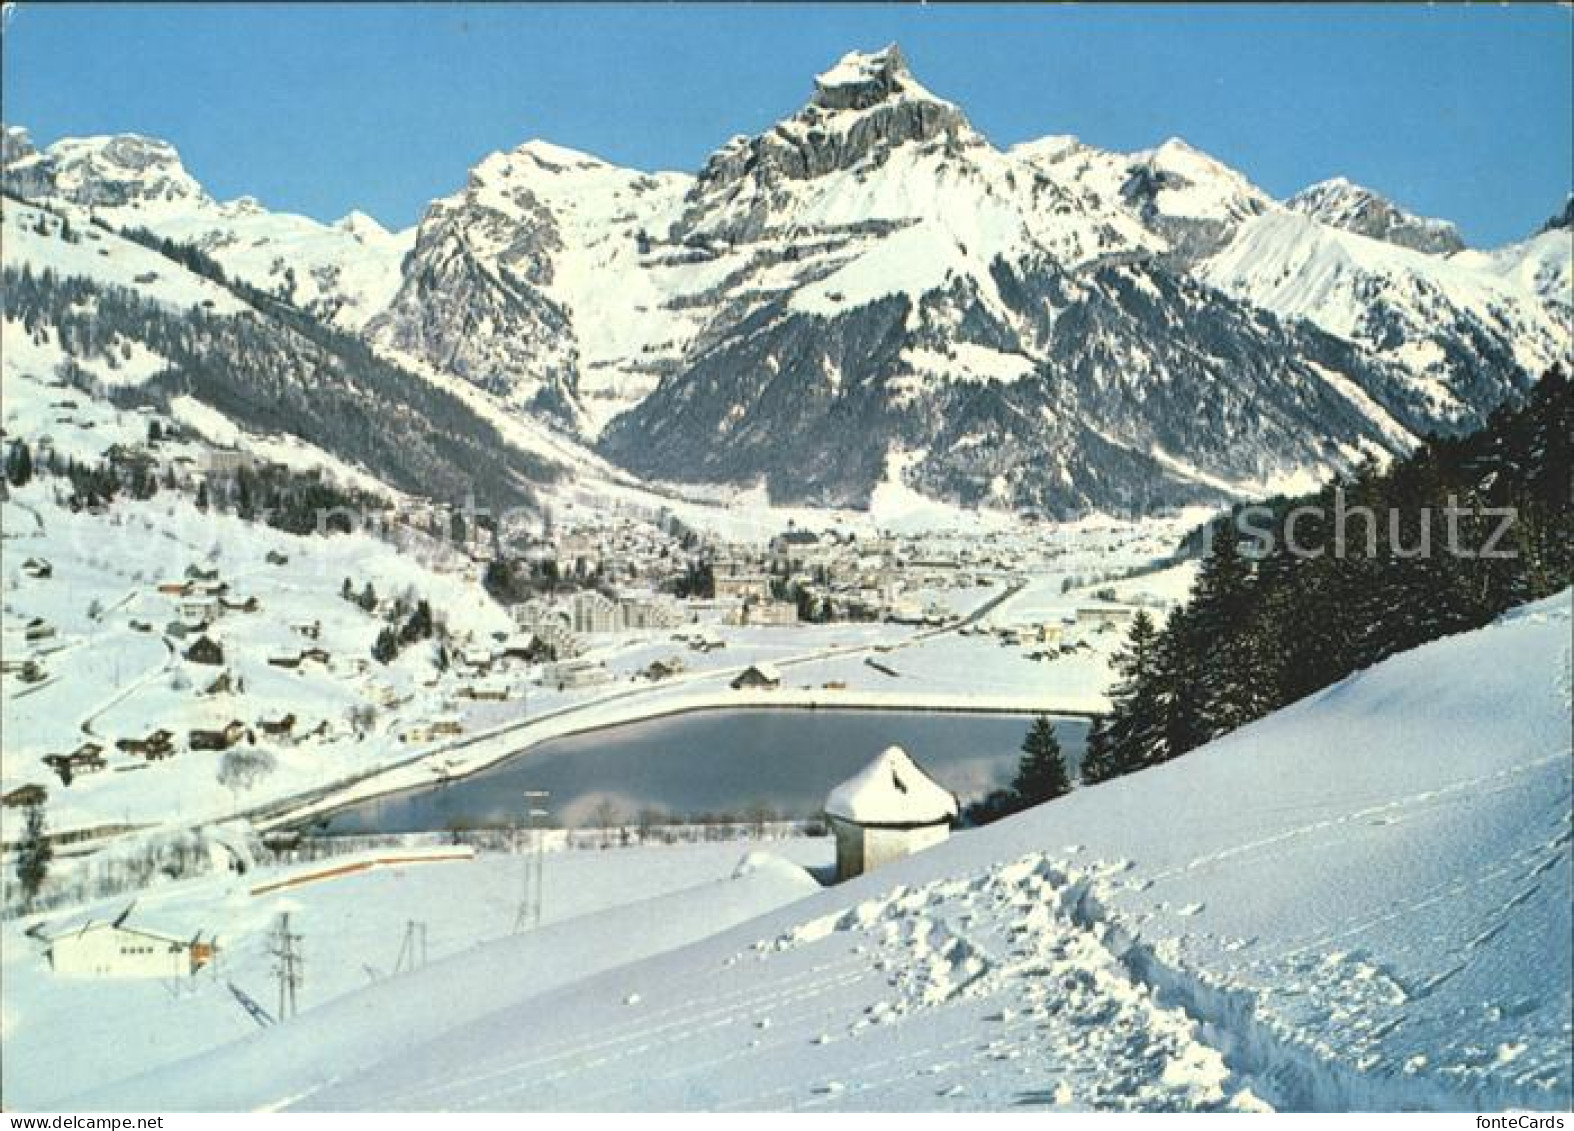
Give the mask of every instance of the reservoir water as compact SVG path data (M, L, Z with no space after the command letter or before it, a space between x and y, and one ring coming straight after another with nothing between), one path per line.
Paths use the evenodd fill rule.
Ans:
M404 832L511 825L522 815L524 790L550 790L550 826L585 826L604 801L616 806L620 821L632 822L643 809L669 819L722 814L741 816L762 805L783 818L816 816L828 791L889 745L900 744L935 779L968 802L1011 780L1030 719L1014 715L842 710L752 709L699 712L623 725L548 741L467 778L373 799L329 816L325 831L332 833ZM1083 719L1056 718L1056 731L1073 774L1080 761L1088 724Z

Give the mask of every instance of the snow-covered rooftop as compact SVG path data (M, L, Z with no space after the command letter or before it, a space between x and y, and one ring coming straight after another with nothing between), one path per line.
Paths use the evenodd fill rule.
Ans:
M867 825L906 825L929 824L954 819L959 811L956 797L927 776L901 747L893 745L885 750L862 770L833 789L826 800L825 811L828 815Z

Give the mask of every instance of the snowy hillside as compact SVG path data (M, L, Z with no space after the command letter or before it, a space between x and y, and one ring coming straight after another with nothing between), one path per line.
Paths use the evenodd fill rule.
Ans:
M132 135L64 139L38 152L23 129L5 126L5 188L21 197L74 204L115 227L143 227L162 237L197 246L218 261L229 274L271 294L277 294L341 328L356 329L390 302L399 283L401 260L413 242L414 232L390 233L369 216L356 212L329 226L299 215L272 212L250 197L222 203L214 200L182 165L178 152L166 142Z
M1453 426L1478 423L1483 409L1524 387L1553 363L1567 360L1571 346L1565 315L1511 269L1475 252L1446 259L1323 224L1293 211L1275 210L1244 224L1232 242L1198 269L1201 277L1236 297L1289 319L1305 319L1337 337L1360 344L1407 374L1424 405L1420 419Z
M1570 596L1567 591L1484 629L1407 652L1179 760L1041 807L679 950L547 990L499 989L489 1017L437 1004L425 978L386 982L303 1021L72 1102L90 1108L517 1109L1256 1109L1565 1108L1570 1101L1570 745ZM490 976L479 952L432 967L451 1003ZM397 1048L380 1038L390 1015L410 1019ZM569 922L551 944L570 954L580 941ZM302 1035L327 1054L302 1064Z

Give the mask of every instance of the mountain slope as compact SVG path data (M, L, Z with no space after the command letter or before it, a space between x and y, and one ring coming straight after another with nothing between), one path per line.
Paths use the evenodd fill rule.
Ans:
M6 197L0 209L5 239L7 382L19 376L10 366L54 358L58 372L28 377L61 379L122 403L158 403L189 397L219 412L231 427L295 437L373 476L396 491L457 503L472 494L485 504L507 506L532 502L536 489L561 475L560 463L506 441L492 424L442 387L374 355L360 340L329 328L294 307L244 286L227 286L215 268L208 276L93 223L76 210L50 211Z
M284 299L341 328L356 329L391 300L400 278L400 264L414 233L390 233L369 216L356 212L329 226L305 217L268 211L250 197L221 204L212 198L184 167L176 150L166 142L133 135L64 139L39 152L22 129L5 127L4 187L7 192L24 199L75 205L115 227L143 227L162 237L197 246L223 266L228 274Z
M1425 424L1449 432L1479 424L1486 412L1510 393L1522 390L1552 363L1567 360L1572 345L1556 309L1502 274L1478 269L1479 259L1444 259L1331 227L1289 210L1275 210L1244 224L1230 244L1197 268L1201 278L1235 297L1288 318L1306 319L1329 333L1359 345L1406 372L1415 391L1426 400Z
M497 985L484 951L452 959L404 983L384 983L303 1020L333 1052L302 1065L296 1035L282 1028L96 1094L78 1107L291 1106L311 1110L1064 1109L1563 1109L1570 1101L1570 745L1570 594L1566 592L1487 627L1400 655L1178 761L1041 806L677 951L550 989L494 996L490 1017L436 1004L428 986L442 980L444 1001L473 1001L472 985ZM391 1016L413 1029L396 1050L374 1032ZM565 957L584 944L567 922L550 945Z

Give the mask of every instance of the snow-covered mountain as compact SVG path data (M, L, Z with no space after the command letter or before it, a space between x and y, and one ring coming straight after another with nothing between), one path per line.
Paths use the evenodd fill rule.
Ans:
M1447 221L1418 216L1403 209L1379 194L1340 176L1308 187L1287 200L1285 206L1330 226L1425 253L1450 254L1464 249L1465 244L1455 225Z
M250 197L219 203L188 173L173 145L134 134L64 139L39 152L22 128L4 127L4 187L14 197L74 204L116 228L146 228L161 237L195 245L219 262L229 275L276 294L342 328L356 329L390 302L400 280L400 262L413 241L414 232L390 233L371 217L356 211L328 225L300 215L271 212Z
M1200 500L1317 479L1368 455L1405 449L1421 431L1465 429L1556 361L1570 360L1570 235L1565 221L1507 249L1465 250L1452 225L1415 216L1377 194L1336 178L1279 203L1244 175L1178 139L1125 155L1056 135L1001 151L974 128L961 108L924 88L896 47L848 55L817 79L806 105L762 133L728 140L694 174L637 172L538 140L484 159L459 191L432 204L416 230L393 235L361 215L331 225L265 211L253 201L213 202L167 144L134 137L65 140L39 153L20 130L5 131L6 186L13 195L70 202L112 222L199 244L233 274L363 335L379 349L477 388L494 402L589 442L636 474L662 480L767 487L777 499L861 505L884 483L959 502L1058 510Z
M652 176L618 168L586 155L534 140L511 152L492 154L473 170L463 191L434 203L422 220L397 293L368 329L373 340L418 357L474 383L514 405L555 418L566 426L593 432L598 424L651 391L666 340L683 318L668 311L640 254L650 232L667 230L689 180L673 174Z

